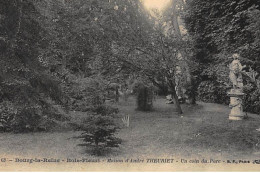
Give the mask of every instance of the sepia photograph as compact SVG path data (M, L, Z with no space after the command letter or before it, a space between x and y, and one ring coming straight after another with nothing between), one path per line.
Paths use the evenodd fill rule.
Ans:
M215 171L260 172L260 0L86 0L0 0L0 171L69 172L93 172L97 171L108 172L192 172L197 171L204 172Z

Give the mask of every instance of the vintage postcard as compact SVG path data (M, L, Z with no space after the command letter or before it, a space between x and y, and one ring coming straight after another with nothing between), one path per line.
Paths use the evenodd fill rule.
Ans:
M46 171L87 172L91 171L114 172L138 172L151 171L155 172L232 171L260 171L260 15L260 1L252 0L205 1L201 0L0 0L0 171Z

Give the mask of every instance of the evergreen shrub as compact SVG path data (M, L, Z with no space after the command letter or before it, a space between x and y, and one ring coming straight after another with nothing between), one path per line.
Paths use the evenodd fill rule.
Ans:
M153 92L152 87L144 85L145 84L139 84L139 86L137 88L137 110L142 111L151 111L153 107Z

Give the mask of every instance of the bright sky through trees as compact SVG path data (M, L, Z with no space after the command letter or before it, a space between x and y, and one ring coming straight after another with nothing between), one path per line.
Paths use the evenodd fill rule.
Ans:
M146 9L147 8L149 10L156 9L160 11L161 11L169 4L171 0L142 0L143 3Z

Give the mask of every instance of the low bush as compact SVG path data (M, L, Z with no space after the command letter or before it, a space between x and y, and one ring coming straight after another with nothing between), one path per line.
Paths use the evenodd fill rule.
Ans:
M142 111L151 111L153 107L153 92L152 87L141 84L137 87L137 110Z
M102 80L102 79L95 78L97 79L89 78L79 78L81 79L74 80L70 86L71 88L68 92L71 99L71 110L81 111L86 112L91 110L92 108L103 104L105 100L105 95L106 91L105 90L105 86Z
M245 94L244 100L243 105L244 103L244 110L247 112L255 113L260 114L260 93L259 88L258 90L255 86L251 84L246 84L248 85L245 85L243 90Z
M203 81L199 84L197 92L197 99L204 102L219 103L223 104L221 103L228 104L229 102L229 97L227 96L228 88L217 83L218 82L210 81Z
M61 100L58 93L54 96L55 91L52 91L54 85L48 86L48 84L45 85L45 90L41 90L38 85L42 85L36 83L32 86L30 82L24 81L5 81L0 83L0 98L1 96L0 105L0 132L14 132L18 133L21 132L25 132L46 131L51 130L60 122L69 120L64 114L54 107L55 101L56 99ZM45 79L38 79L43 81ZM51 83L51 79L49 83Z
M207 102L225 104L229 104L230 100L229 95L228 97L227 92L231 89L224 86L222 86L212 81L204 81L202 82L201 82L198 88L198 94L197 96L199 101ZM247 112L260 114L260 92L258 88L253 84L252 83L245 80L245 84L243 90L245 94L244 98L243 99L243 110Z

